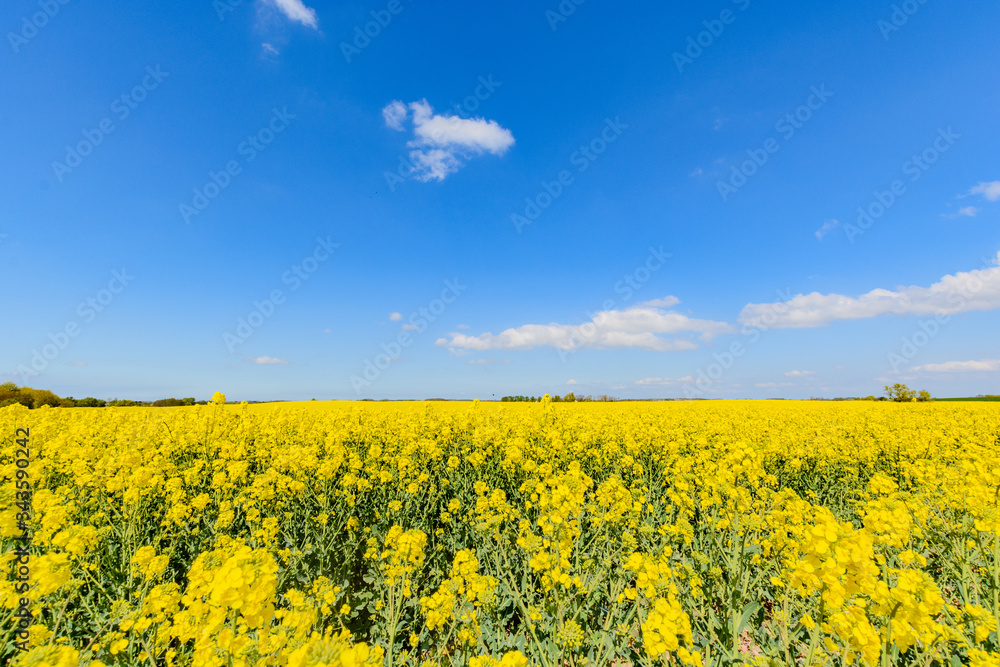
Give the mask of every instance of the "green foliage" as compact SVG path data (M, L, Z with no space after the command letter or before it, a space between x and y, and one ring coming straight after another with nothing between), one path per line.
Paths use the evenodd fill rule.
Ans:
M102 400L91 397L86 397L88 398L81 399L75 402L75 407L106 407L106 402Z
M885 392L888 399L895 402L911 402L915 400L917 395L915 391L910 389L905 384L897 383L891 386L886 385L884 388Z
M0 385L0 407L19 403L31 409L36 409L46 405L53 407L63 407L63 400L50 391L17 386L11 382Z
M153 402L152 405L155 407L178 407L184 405L183 401L175 398L169 398L167 399L161 399Z

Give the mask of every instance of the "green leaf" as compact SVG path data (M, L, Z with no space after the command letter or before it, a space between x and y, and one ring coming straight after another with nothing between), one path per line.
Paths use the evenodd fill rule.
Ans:
M741 613L737 627L737 635L741 634L744 630L750 618L760 611L762 607L759 603L755 602L746 606Z

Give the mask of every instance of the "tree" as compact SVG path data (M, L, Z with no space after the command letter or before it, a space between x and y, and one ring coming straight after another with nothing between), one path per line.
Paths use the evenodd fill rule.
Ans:
M24 403L30 407L36 409L46 405L53 407L61 407L61 399L52 392L48 390L35 389L24 387L19 389L19 394L29 397L31 402L30 404Z
M76 407L105 407L106 405L105 401L91 397L88 397L83 399L76 401Z
M162 399L154 401L152 405L155 407L178 407L184 405L183 402L175 398L169 398L167 399Z
M886 396L890 400L897 402L911 402L916 400L917 396L916 391L909 389L905 384L897 383L891 386L884 386Z
M577 400L575 394L571 392L565 396L561 399L565 402L576 402Z
M917 397L917 402L928 402L934 400L929 392L925 390L921 390Z
M182 399L182 404L185 406L192 406L196 404L196 399L192 397L189 397Z

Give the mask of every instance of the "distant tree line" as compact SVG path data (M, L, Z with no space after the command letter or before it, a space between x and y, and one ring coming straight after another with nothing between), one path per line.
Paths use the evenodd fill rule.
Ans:
M108 401L91 397L76 399L72 397L61 398L49 390L20 387L12 382L0 384L0 408L15 404L21 404L33 410L44 406L69 408L104 407L127 407L140 406L163 407L174 407L200 405L206 405L208 401L199 401L194 398L186 398L180 399L170 398L149 402L114 399Z
M551 396L551 402L610 402L618 400L618 399L605 395L593 396L590 395L578 397L572 392L562 397L555 395ZM501 398L501 402L540 402L543 397L527 396L506 396Z

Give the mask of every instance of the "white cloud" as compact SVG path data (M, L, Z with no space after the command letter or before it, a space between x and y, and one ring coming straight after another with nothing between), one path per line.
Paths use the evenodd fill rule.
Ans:
M324 329L323 333L329 334L332 333L332 330L328 328L326 329Z
M566 382L566 386L574 386L578 385L578 383L575 379L571 379Z
M66 366L79 367L86 367L87 363L86 362L78 361L71 361L65 363Z
M407 106L400 101L393 101L383 109L382 114L387 126L398 131L403 131L404 129L402 122L408 116Z
M634 348L656 351L669 351L697 349L697 344L688 338L664 338L660 334L698 333L706 341L718 334L733 332L733 327L727 323L694 319L672 311L665 311L648 303L678 303L672 296L664 299L637 305L624 310L603 311L596 314L590 322L582 325L549 324L545 325L530 324L506 330L497 335L487 332L476 337L452 332L450 340L443 338L436 341L436 345L445 345L453 349L473 350L513 349L524 350L547 346L562 350L586 348L597 349Z
M401 321L403 319L403 315L401 313L397 312L392 312L389 316L389 320L395 322Z
M947 275L929 287L912 286L900 287L896 290L876 289L857 297L814 292L807 295L800 294L785 302L746 305L740 315L739 322L748 326L775 328L804 328L825 326L835 321L871 318L888 315L908 316L951 315L964 312L1000 310L1000 265ZM996 258L990 261L994 264L1000 264L1000 252Z
M948 218L969 217L975 217L981 210L980 208L973 206L969 206L959 209L956 213L948 215L943 213L943 216Z
M814 233L818 240L823 240L824 237L839 226L840 222L836 219L830 219L825 221L821 227Z
M967 372L987 372L1000 371L1000 359L986 359L977 361L955 361L938 364L930 364L913 367L911 371L938 373Z
M318 29L318 24L315 11L305 6L302 0L265 0L278 8L289 19L311 28Z
M470 328L469 325L464 324L460 324L456 326L458 327L456 328L466 330Z
M986 198L989 201L996 201L1000 200L1000 181L994 181L992 182L981 182L976 186L970 189L968 195L979 194Z
M414 331L419 330L419 326L414 324L404 324L402 327L402 331Z
M278 49L271 44L266 42L262 43L262 47L266 55L267 54L280 55Z
M773 388L788 387L795 386L794 383L775 383L771 382L769 383L757 383L753 386L760 388Z
M249 363L259 365L288 365L291 363L286 360L265 356L254 358L248 358L244 360Z
M785 377L806 377L814 375L815 373L811 371L804 371L794 370L785 373Z
M702 168L699 167L695 169L690 173L690 177L694 177L699 176L704 174L704 172Z
M515 143L512 133L494 121L481 118L462 118L456 115L435 114L427 101L423 100L406 105L397 99L381 110L386 124L391 129L404 130L403 120L411 119L415 137L406 144L411 149L410 158L414 166L413 175L419 181L443 180L450 174L459 170L467 159L485 153L501 156Z

